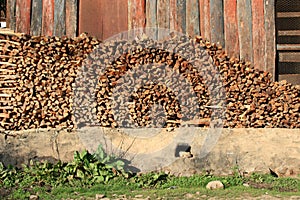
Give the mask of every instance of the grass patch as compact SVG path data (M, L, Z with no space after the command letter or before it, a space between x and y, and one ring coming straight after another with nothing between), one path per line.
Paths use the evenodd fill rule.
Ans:
M91 154L86 151L80 152L75 152L73 161L69 163L60 163L53 164L46 162L31 162L29 166L24 166L20 170L11 166L6 167L0 164L0 199L28 199L30 195L36 195L41 199L64 199L69 198L76 199L80 198L89 199L94 199L97 193L113 199L121 197L133 198L137 196L145 198L148 197L155 199L159 198L170 199L205 199L211 197L227 198L240 197L255 197L265 195L280 197L293 196L300 196L300 178L277 178L267 174L253 174L247 177L236 174L229 176L224 176L220 177L208 174L196 175L189 177L177 177L162 173L133 174L125 172L122 160L107 155L103 153L100 147L95 154ZM207 183L214 180L220 180L224 185L226 189L216 190L207 190L205 187Z

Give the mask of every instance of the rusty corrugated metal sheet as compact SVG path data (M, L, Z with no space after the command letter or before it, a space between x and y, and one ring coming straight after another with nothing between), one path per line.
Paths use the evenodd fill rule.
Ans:
M128 7L127 0L90 0L88 1L80 1L79 6L79 34L83 32L87 32L91 35L95 36L99 39L103 40L128 29Z

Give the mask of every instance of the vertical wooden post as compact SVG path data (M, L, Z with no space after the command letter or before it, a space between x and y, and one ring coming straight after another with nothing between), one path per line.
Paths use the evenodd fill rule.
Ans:
M219 42L223 47L225 43L224 36L224 27L223 8L223 2L219 0L210 0L210 16L211 34L211 41L215 43Z
M66 35L69 37L75 37L77 34L77 27L79 23L78 22L78 16L77 18L78 12L78 0L66 0Z
M264 14L265 23L264 28L265 26L265 37L266 35L265 44L265 57L264 55L265 61L265 70L273 75L273 80L275 80L276 59L276 50L275 21L275 0L264 0L264 6L265 16Z
M234 57L238 58L239 56L239 41L237 15L237 0L224 0L224 23L225 43L225 51L230 57Z
M199 24L199 4L198 0L187 0L186 3L186 30L187 34L191 36L200 35Z
M7 0L7 18L6 23L7 21L7 25L11 30L15 30L16 28L16 0Z
M51 36L53 35L54 21L54 0L43 0L43 8L42 25L42 34L47 36Z
M28 34L30 33L30 23L31 11L30 13L31 7L31 0L16 0L16 32L20 32Z
M260 70L265 70L265 64L264 57L266 56L265 51L265 37L264 16L264 1L260 0L252 0L252 19L253 35L252 33L253 39L253 63L254 67Z
M237 0L237 6L238 24L238 28L240 47L240 58L246 60L244 61L249 61L253 63L252 52L252 15L251 0Z
M54 35L57 36L62 36L66 34L66 20L65 22L66 17L65 6L66 8L65 0L55 0L54 7Z
M146 0L146 27L148 27L155 28L153 29L149 29L146 33L148 36L154 39L157 39L157 31L155 30L154 29L157 28L157 0Z
M31 35L33 35L38 36L42 34L42 0L32 0L32 4L31 21L31 30L30 28Z

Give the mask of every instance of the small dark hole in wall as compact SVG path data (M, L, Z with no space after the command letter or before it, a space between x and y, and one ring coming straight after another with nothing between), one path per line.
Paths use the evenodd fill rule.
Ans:
M189 144L185 143L180 143L176 146L175 153L175 157L180 157L179 152L191 152L191 146Z

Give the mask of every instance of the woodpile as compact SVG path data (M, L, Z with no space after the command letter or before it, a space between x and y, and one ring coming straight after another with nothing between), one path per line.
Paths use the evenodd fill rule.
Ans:
M204 40L200 36L190 41L170 39L161 42L162 48L151 48L151 40L130 43L126 41L105 43L101 43L97 39L82 35L76 38L40 37L24 35L0 35L1 69L0 73L1 105L1 128L7 130L14 130L53 127L73 128L77 126L98 124L104 127L128 127L135 126L158 127L176 127L182 124L195 124L199 126L208 126L212 112L211 106L219 103L217 99L225 99L226 105L224 127L237 128L245 127L300 128L300 89L286 82L273 82L269 73L254 69L250 63L228 57L224 52L221 47ZM160 78L164 76L158 67L166 65L186 79L196 95L191 97L188 93L180 93L186 88L179 84L171 88L157 82L141 84L138 90L130 91L132 84L138 84L137 80L150 80L154 77ZM196 50L202 47L211 56L216 67L208 75L194 67L188 60L185 54L189 47L185 44L192 41L196 48L195 55L204 53ZM214 71L219 71L226 95L211 99L207 84L214 76ZM81 75L85 69L86 80L90 80L90 85L96 88L95 95L77 80ZM85 109L85 105L90 103L92 97L96 100L95 104L90 108ZM178 46L178 51L174 53L167 51L168 47L174 46ZM136 70L141 66L145 66L146 73L139 74ZM122 96L130 98L130 103L124 104ZM79 114L72 110L80 108ZM148 73L153 77L142 77ZM219 87L217 82L212 87ZM169 80L175 84L177 80ZM108 60L113 56L114 60Z

